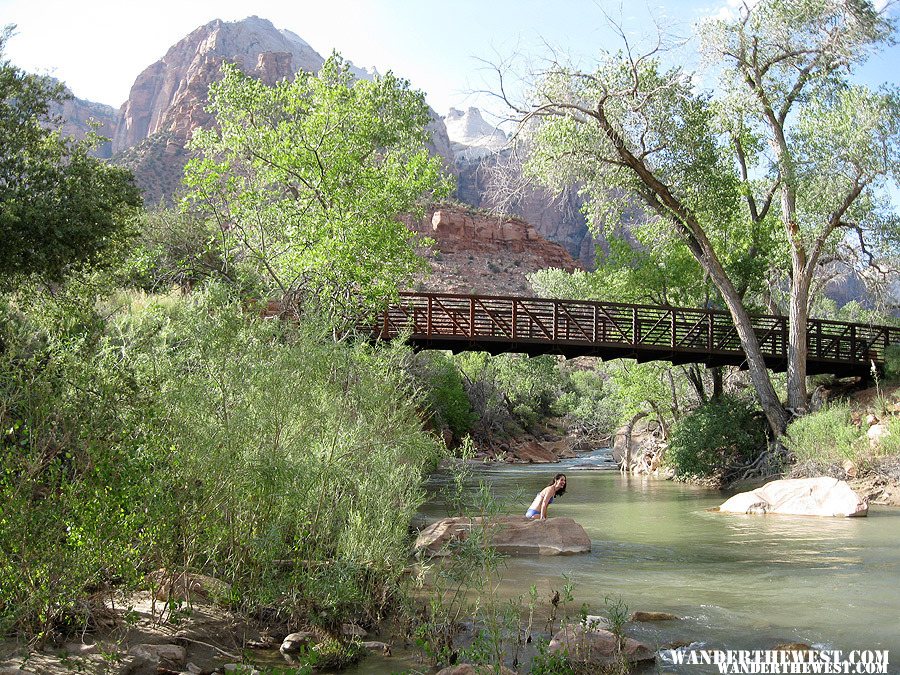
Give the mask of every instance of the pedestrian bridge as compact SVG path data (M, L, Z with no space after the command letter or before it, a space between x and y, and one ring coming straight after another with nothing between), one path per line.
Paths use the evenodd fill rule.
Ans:
M407 292L379 315L378 323L359 327L365 332L384 340L404 337L413 348L459 351L483 351L491 353L558 354L566 357L593 356L603 359L630 358L640 361L662 360L674 363L702 363L710 366L729 365L745 367L745 356L728 311L614 303L522 297ZM886 347L900 344L900 328L812 319L808 322L808 374L829 373L841 376L869 374L873 363L882 368ZM786 371L788 328L786 316L750 315L767 367L775 371Z

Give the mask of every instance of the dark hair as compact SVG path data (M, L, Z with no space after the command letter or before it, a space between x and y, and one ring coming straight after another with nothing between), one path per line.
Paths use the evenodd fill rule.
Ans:
M561 473L557 473L554 477L552 481L547 485L553 485L558 479L562 478L566 478L565 474ZM563 487L556 491L554 498L563 496L565 494L566 486L564 485Z

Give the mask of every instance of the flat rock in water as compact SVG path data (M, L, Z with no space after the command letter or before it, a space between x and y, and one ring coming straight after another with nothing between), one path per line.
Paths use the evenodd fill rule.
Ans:
M854 517L867 515L868 503L854 492L845 481L827 477L816 478L780 480L770 482L760 488L733 496L721 505L718 510L725 513L802 515L832 517Z
M678 620L677 616L673 614L665 612L647 611L634 611L629 618L629 621L636 622L653 622Z
M523 516L501 516L488 519L486 526L489 544L502 553L524 555L565 555L591 552L591 542L583 527L570 518L551 518L544 520L527 519ZM440 520L426 527L419 535L414 546L417 550L424 549L434 554L446 553L445 544L452 539L467 540L474 529L482 528L482 518L457 517Z

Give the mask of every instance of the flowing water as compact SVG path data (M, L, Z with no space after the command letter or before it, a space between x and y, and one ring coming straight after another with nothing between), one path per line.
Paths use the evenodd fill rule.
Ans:
M891 673L900 659L900 509L872 506L866 519L726 515L708 511L732 494L661 480L625 476L610 468L608 450L551 465L489 465L476 469L471 483L487 482L497 500L510 503L512 513L524 512L533 497L559 471L568 475L567 493L548 508L548 516L568 516L582 524L593 542L591 554L560 557L539 556L510 558L502 571L504 593L513 597L535 584L543 598L564 585L564 573L574 585L574 616L583 602L596 614L602 613L605 597L622 598L630 610L665 611L681 617L679 621L629 625L629 634L657 646L679 640L698 642L709 648L740 649L770 649L781 643L803 642L821 648L848 650L887 649L892 651ZM439 475L431 480L435 495L423 509L423 519L431 520L448 515L437 488L448 479Z

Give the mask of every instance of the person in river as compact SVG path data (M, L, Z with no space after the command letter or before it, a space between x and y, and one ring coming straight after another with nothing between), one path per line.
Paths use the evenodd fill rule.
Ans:
M555 497L560 497L565 493L566 487L566 476L560 473L555 476L548 486L542 489L536 496L525 514L526 518L546 520L546 513L548 505L553 502Z

